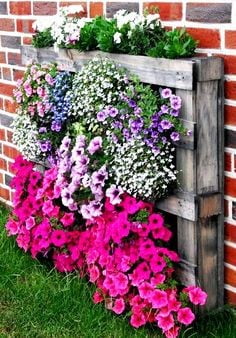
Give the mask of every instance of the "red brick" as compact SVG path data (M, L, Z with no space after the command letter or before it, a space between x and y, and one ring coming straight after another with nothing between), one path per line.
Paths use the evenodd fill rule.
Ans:
M10 2L10 12L11 14L20 15L30 15L31 13L31 2L29 1L18 1L16 2Z
M89 17L94 18L92 17L101 16L103 15L103 3L99 2L90 2L89 13Z
M227 105L225 105L224 112L224 114L225 124L234 125L236 125L236 107Z
M3 67L2 70L2 75L3 79L11 81L12 79L11 72L12 71L8 68Z
M225 152L224 156L225 170L227 171L231 171L232 166L231 157L231 153Z
M32 43L32 38L30 37L23 37L23 45L31 45Z
M143 6L144 9L149 9L150 13L153 6L154 7L158 7L161 20L165 21L180 20L182 19L182 4L173 2L173 3L156 2L152 2L150 3L144 3Z
M19 32L30 33L34 33L34 31L32 27L32 25L35 20L29 20L23 19L25 20L19 19L18 18L16 23L17 27L17 31Z
M12 96L13 94L13 89L15 89L15 86L13 85L2 83L0 81L0 94L8 96Z
M15 26L14 21L15 20L6 18L1 18L0 23L0 30L3 31L13 31L15 30Z
M225 31L225 47L231 49L236 49L236 31Z
M225 74L236 74L236 56L230 55L215 54L215 55L223 58L224 60L224 66Z
M4 129L0 129L0 139L1 141L5 141L6 139L5 134L5 130Z
M229 213L229 204L228 200L224 200L224 213L225 217L228 217Z
M235 248L228 245L225 245L224 249L225 253L224 251L225 262L230 263L228 264L236 265L236 250Z
M236 226L228 223L225 223L225 239L233 242L236 242Z
M24 71L16 69L13 69L13 77L14 81L18 81L17 80L22 78L24 74Z
M6 56L5 52L0 52L0 63L6 63Z
M234 287L236 287L236 271L234 271L234 270L227 267L226 266L224 270L225 274L225 283Z
M0 98L0 109L3 109L3 100L4 99Z
M225 194L232 197L236 197L236 179L234 178L229 177L225 177Z
M55 2L44 2L34 1L33 4L33 14L36 15L55 15L57 12L57 3Z
M3 154L8 157L12 159L15 159L19 154L19 152L14 148L10 146L4 144L3 147Z
M0 158L0 169L1 169L6 171L7 169L7 163L5 159Z
M21 58L21 54L10 52L8 54L8 64L21 66L22 64Z
M3 175L4 174L0 173L0 184L3 184Z
M11 113L16 113L17 107L17 105L15 101L12 100L14 99L6 100L8 99L4 99L4 110Z
M195 39L198 41L199 41L198 47L201 48L220 48L220 35L219 30L215 29L199 28L186 28L187 32Z
M236 100L236 81L225 81L225 98L229 99Z
M2 187L0 187L0 197L1 197L6 200L9 200L10 196L10 191L9 190Z
M225 289L225 298L226 302L232 305L236 305L236 293L233 292Z
M8 130L7 129L7 133L6 137L7 141L12 143L13 132Z

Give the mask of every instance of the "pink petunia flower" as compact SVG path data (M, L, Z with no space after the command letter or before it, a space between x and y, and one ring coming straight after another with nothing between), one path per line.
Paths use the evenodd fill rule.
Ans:
M175 321L174 323L174 318L172 314L167 315L169 316L163 317L158 314L155 318L157 319L158 325L164 332L169 331L170 329L174 327Z
M152 304L153 308L155 309L159 309L166 306L168 303L167 293L165 291L159 290L158 289L153 291L149 299Z
M19 233L19 228L20 230L18 222L14 221L15 220L10 219L5 226L6 229L8 233L8 236L15 235Z
M113 306L112 309L116 314L121 314L125 309L125 303L123 298L117 298L115 301Z
M131 319L130 322L133 327L138 328L141 326L145 325L146 324L146 320L145 315L141 312L139 313L134 313L131 315Z
M195 305L204 305L206 302L207 298L207 294L198 287L192 287L194 288L190 289L188 293L190 301Z
M63 225L64 227L68 227L72 225L74 223L75 219L74 213L64 213L63 217L60 220L60 221Z
M51 235L51 240L52 244L56 246L57 247L61 247L65 245L67 241L67 237L65 232L62 230L54 230Z
M195 318L195 316L192 311L189 307L187 307L183 308L179 309L179 310L177 314L177 320L181 323L187 325L191 324Z

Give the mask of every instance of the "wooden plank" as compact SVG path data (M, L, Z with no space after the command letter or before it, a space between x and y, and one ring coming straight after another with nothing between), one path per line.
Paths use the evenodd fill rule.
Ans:
M217 217L213 217L211 218L205 218L198 221L198 235L197 239L198 245L198 251L197 255L198 259L198 279L201 287L207 292L208 296L206 307L208 309L216 308L218 304L218 293L219 289L218 280L218 263L217 265L218 257L217 234Z
M194 61L196 61L195 68L196 66L196 77L197 81L202 82L214 80L220 80L222 77L222 69L221 67L222 63L222 59L218 57L199 57L197 58L193 58Z
M175 196L175 194L164 199L160 200L156 203L157 208L161 210L186 219L194 221L196 218L195 204L195 200L194 196L192 196L192 200L188 200L187 198Z
M197 243L196 239L197 233L197 227L196 222L184 219L185 218L178 217L177 222L177 234L178 242L177 246L178 252L182 260L186 261L190 264L196 265L197 263Z
M218 183L218 149L217 142L218 144L217 121L217 116L218 106L217 108L218 85L218 81L209 81L207 82L199 82L197 85L197 117L198 121L197 130L197 160L196 158L197 172L196 176L197 182L197 193L201 194L218 191L219 188Z
M220 81L218 81L218 117L217 121L218 131L218 180L219 190L221 193L221 208L222 212L217 218L217 257L218 277L217 275L218 281L218 288L217 292L218 300L218 306L223 306L224 302L224 241L224 127L223 129L224 123L224 66L222 58L221 60L221 72L222 76Z
M218 215L222 213L223 212L222 207L222 194L220 193L214 193L216 194L202 195L198 196L198 215L200 218L204 218L209 217L214 215Z
M192 285L196 285L198 284L197 279L197 272L196 274L197 269L197 265L193 264L191 264L188 262L181 259L181 260L178 264L177 268L176 269L176 274L178 278L178 279L183 285L188 286Z
M62 70L63 69L73 71L77 71L92 58L97 57L103 57L111 59L118 63L119 65L128 69L133 74L138 75L141 81L147 83L158 85L192 90L193 88L193 78L194 74L193 70L195 61L188 59L184 60L182 59L174 60L146 57L148 56L141 56L121 54L105 53L100 51L80 52L78 50L66 49L60 49L57 54L52 48L46 48L36 49L31 46L23 46L21 50L23 62L25 64L30 61L41 62L39 63L52 62L57 62Z
M192 133L191 135L187 136L188 135L181 136L179 141L178 142L174 142L175 146L180 148L189 149L193 150L196 149L196 128L197 124L194 122L188 121L184 119L180 118L180 121L186 129L191 131Z

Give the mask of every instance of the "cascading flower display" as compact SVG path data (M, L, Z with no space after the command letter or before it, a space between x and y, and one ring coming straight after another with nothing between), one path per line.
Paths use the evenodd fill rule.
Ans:
M17 174L11 183L15 190L13 215L6 225L7 233L16 237L17 245L25 251L29 251L34 258L40 255L51 257L56 268L62 272L70 272L77 269L81 276L87 276L90 282L97 286L93 298L95 303L104 302L106 307L117 314L121 314L128 311L131 325L137 328L148 323L155 323L167 337L177 337L181 326L191 324L195 316L189 305L205 305L207 294L198 287L192 286L184 288L177 282L174 276L174 264L179 261L178 255L166 246L172 235L171 231L165 226L163 216L154 211L154 205L137 199L119 190L119 198L114 202L114 197L118 196L115 189L109 189L102 212L92 218L81 218L77 212L64 204L58 188L58 168L54 167L42 173L37 170L33 163L18 157L13 167Z
M167 194L177 179L174 159L175 145L182 136L190 133L180 122L181 99L170 88L154 88L143 84L135 77L108 59L93 59L76 74L59 71L56 65L41 66L33 65L29 66L15 93L16 100L19 104L19 114L14 123L14 139L24 157L19 157L12 166L16 173L11 185L15 189L12 216L6 225L8 234L14 236L19 247L28 252L35 258L42 256L50 258L56 269L63 273L76 271L95 285L96 290L93 297L95 303L103 302L107 308L117 314L126 313L130 318L131 325L136 328L154 322L166 337L177 337L182 325L190 325L195 317L190 304L205 305L207 294L196 286L182 287L175 277L175 265L179 260L178 254L170 249L171 229L165 225L163 216L155 210L153 201ZM44 159L44 167L39 170L38 165L32 162Z

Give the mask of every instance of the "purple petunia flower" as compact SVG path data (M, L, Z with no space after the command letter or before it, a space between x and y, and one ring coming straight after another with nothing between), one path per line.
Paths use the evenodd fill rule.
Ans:
M170 138L174 141L179 141L180 137L179 133L177 132L172 132L170 136Z
M103 110L97 113L97 120L100 122L102 122L106 120L107 116L106 112Z
M172 94L172 92L170 88L166 88L162 90L161 93L162 98L169 98Z
M118 112L118 109L114 107L111 107L108 111L110 117L114 117L117 116Z
M171 109L172 108L175 110L179 110L181 107L181 98L178 96L172 95L170 98Z
M112 127L116 129L122 129L123 125L120 121L115 121L112 123Z
M114 205L120 203L121 201L121 196L123 193L123 192L122 188L118 186L118 187L115 185L111 185L106 191L106 197L109 197L110 201L110 203Z
M170 110L170 115L175 116L173 117L178 117L179 113L179 110L173 109Z
M137 105L135 101L131 99L127 101L129 102L128 103L129 107L134 108L136 108Z
M96 137L91 140L87 149L90 154L93 155L94 153L102 148L102 138L99 136Z
M161 114L168 114L169 110L169 107L166 105L162 105L161 108Z
M167 130L171 128L172 126L173 128L173 124L169 121L167 120L163 120L160 122L160 126L161 126L163 130Z

